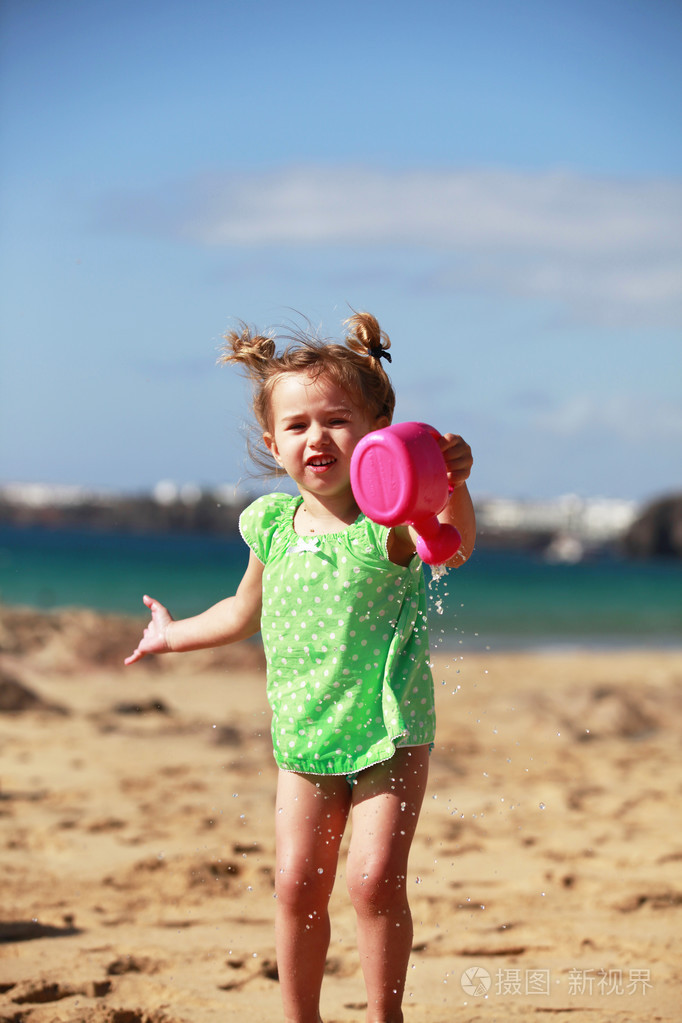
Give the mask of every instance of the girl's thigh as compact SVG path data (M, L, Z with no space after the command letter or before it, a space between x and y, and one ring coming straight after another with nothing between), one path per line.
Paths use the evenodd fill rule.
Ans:
M345 777L338 776L324 777L280 770L279 774L276 804L277 873L292 872L301 875L314 876L329 872L333 881L339 849L351 806L351 792Z
M418 821L428 778L429 746L422 746L398 748L391 759L359 773L353 791L353 828L348 860L348 879L366 874L383 875L389 870L394 877L404 877L411 845Z

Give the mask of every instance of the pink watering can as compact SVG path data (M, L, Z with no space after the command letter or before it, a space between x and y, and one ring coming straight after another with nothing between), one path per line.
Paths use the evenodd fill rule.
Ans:
M461 537L453 526L439 523L437 516L447 504L450 492L445 461L437 441L440 433L424 423L404 422L371 432L361 439L353 452L350 468L351 486L358 506L373 522L392 527L404 524L411 524L419 536L416 550L422 561L433 566L443 564L455 554L461 543Z

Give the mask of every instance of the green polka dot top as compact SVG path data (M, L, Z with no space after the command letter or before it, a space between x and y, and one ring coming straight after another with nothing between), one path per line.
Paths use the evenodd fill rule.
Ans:
M415 556L407 568L392 564L387 555L388 528L376 524L361 514L351 526L339 533L305 537L295 534L292 520L303 498L276 493L256 499L240 516L240 531L245 541L264 566L261 630L267 661L267 693L272 712L272 734L275 759L281 768L311 774L346 775L389 759L397 747L431 743L435 733L434 693L429 659L425 585L420 560Z

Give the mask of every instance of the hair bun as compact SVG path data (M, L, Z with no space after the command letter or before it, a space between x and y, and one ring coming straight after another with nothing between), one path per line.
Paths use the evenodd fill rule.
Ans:
M346 343L352 350L375 359L380 365L380 360L384 358L391 363L391 356L387 353L391 345L389 336L382 330L376 318L370 313L355 313L345 321L346 326L350 328L349 332L346 336Z
M255 333L245 324L241 324L241 329L230 331L224 335L225 345L221 348L222 353L219 361L223 363L239 363L250 373L259 376L265 374L276 353L276 344L272 337Z

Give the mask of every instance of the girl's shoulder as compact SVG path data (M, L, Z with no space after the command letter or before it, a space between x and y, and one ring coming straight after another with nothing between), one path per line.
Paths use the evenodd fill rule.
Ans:
M273 492L261 496L257 498L243 510L242 515L252 514L258 516L269 515L267 516L280 515L290 509L300 501L300 496L294 496L280 492Z
M282 527L291 527L295 508L300 499L287 494L276 492L260 496L243 510L239 519L239 527L242 537L261 562L265 563L275 533Z

